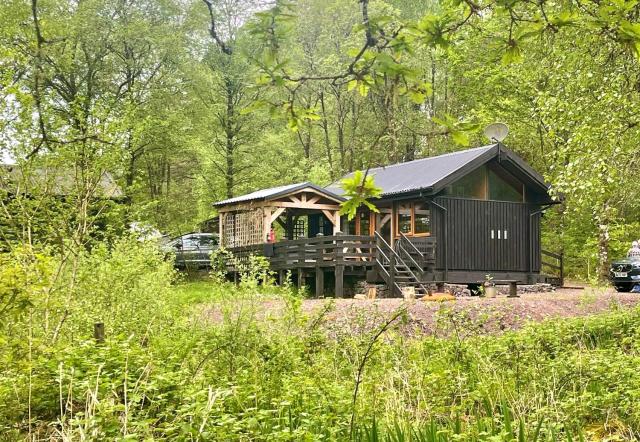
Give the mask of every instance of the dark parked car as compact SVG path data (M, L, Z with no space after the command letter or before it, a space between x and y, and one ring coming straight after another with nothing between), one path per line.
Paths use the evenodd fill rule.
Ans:
M218 248L219 241L218 235L209 233L190 233L172 239L162 247L165 252L175 254L175 265L179 268L195 268L210 267L211 253Z
M610 270L610 278L617 291L622 292L630 292L635 284L640 284L640 258L635 257L633 258L626 258L617 260L612 262Z

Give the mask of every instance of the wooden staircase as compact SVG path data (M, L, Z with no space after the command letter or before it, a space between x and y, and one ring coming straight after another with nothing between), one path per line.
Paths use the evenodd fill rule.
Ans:
M376 268L389 288L392 296L402 296L404 287L414 287L416 295L421 296L430 294L429 283L423 281L423 275L425 266L429 263L430 259L422 252L402 233L400 238L396 243L393 249L380 234L375 231L376 247Z

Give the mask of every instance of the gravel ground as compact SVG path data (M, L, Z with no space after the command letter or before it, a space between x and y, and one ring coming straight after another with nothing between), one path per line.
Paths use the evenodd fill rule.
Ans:
M458 298L454 301L438 302L428 302L417 300L407 303L407 315L400 328L405 333L412 336L429 335L442 336L463 330L464 334L485 333L499 333L503 331L517 329L529 322L563 318L587 316L608 311L615 308L630 308L640 304L640 294L618 293L611 289L561 289L552 293L536 293L524 294L517 298L498 297L489 299L476 297ZM356 300L352 299L311 299L302 301L302 310L315 323L321 323L331 334L356 333L375 329L406 303L401 299ZM260 301L252 310L261 318L267 319L281 316L285 307L282 301ZM218 306L211 306L203 312L209 321L220 321L221 315Z

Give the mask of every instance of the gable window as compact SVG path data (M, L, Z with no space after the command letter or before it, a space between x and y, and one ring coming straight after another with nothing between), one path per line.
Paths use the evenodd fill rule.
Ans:
M486 199L486 167L482 166L459 179L450 186L446 191L447 195L464 198L477 199Z
M427 236L431 234L430 213L429 204L422 202L417 202L413 203L400 204L396 209L396 236L400 236L400 233L410 236Z
M492 200L501 201L523 202L523 185L517 179L507 172L499 169L489 168L488 171L488 199Z
M517 202L524 202L524 186L519 180L501 167L495 164L491 164L488 168L486 165L479 168L462 177L445 189L444 194L448 196L471 199Z

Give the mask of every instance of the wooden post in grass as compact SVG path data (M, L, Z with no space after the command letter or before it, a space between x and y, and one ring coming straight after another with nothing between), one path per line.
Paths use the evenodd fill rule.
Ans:
M104 323L98 322L94 324L94 339L95 339L97 343L103 343L105 339L105 330Z

